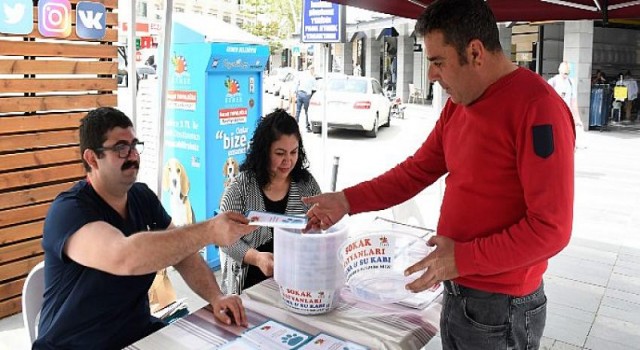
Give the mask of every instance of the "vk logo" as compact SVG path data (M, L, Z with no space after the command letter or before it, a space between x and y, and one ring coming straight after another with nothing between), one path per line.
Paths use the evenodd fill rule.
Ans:
M101 39L104 37L106 29L106 12L105 7L102 3L86 2L78 2L76 9L76 32L79 37L85 39Z
M28 34L32 32L33 28L33 5L32 0L7 0L1 1L2 5L0 8L0 32L10 34Z
M38 28L41 35L45 37L66 38L71 34L71 6L68 0L39 0L38 5Z

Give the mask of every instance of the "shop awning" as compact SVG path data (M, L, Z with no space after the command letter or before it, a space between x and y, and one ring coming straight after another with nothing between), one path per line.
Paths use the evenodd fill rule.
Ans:
M560 20L600 20L619 19L640 18L640 1L633 0L499 0L486 0L491 7L498 21L537 21ZM327 0L332 2L388 14L416 19L433 0Z

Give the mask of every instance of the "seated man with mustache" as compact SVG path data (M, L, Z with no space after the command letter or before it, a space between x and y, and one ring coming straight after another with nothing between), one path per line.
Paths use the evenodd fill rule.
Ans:
M144 184L136 182L143 143L137 139L131 120L123 113L111 107L102 107L88 113L81 121L79 131L80 149L87 176L54 200L45 219L42 244L45 252L45 290L38 335L32 349L120 349L142 338L164 326L163 322L150 315L148 292L157 271L173 265L193 290L213 306L215 318L227 324L234 323L246 326L247 322L241 300L236 296L225 296L221 292L214 275L200 255L199 250L208 244L229 245L255 229L242 214L225 213L201 223L175 228L169 216L154 193Z

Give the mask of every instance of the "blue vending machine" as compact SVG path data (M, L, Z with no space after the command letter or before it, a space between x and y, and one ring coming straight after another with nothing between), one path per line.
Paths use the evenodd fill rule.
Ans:
M164 134L162 170L162 203L177 226L203 221L215 215L225 187L238 172L239 164L244 160L248 145L262 112L262 78L269 54L269 48L263 40L222 21L195 15L174 17L170 62L167 68L168 82ZM217 269L220 265L218 247L210 246L202 251L211 269Z

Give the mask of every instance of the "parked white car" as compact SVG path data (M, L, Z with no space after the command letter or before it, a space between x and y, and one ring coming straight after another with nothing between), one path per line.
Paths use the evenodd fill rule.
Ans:
M312 96L309 109L309 118L313 133L319 133L322 127L323 111L326 107L327 125L332 128L359 130L366 131L366 135L370 137L376 137L380 126L390 126L390 101L385 95L381 85L376 79L368 77L360 77L343 75L328 78L326 83L319 84L318 91ZM327 94L326 105L323 105L325 92Z
M292 75L295 71L293 68L287 67L283 67L281 68L277 68L273 69L271 73L266 77L264 82L265 92L270 93L274 93L276 96L279 95L282 83L288 76Z

